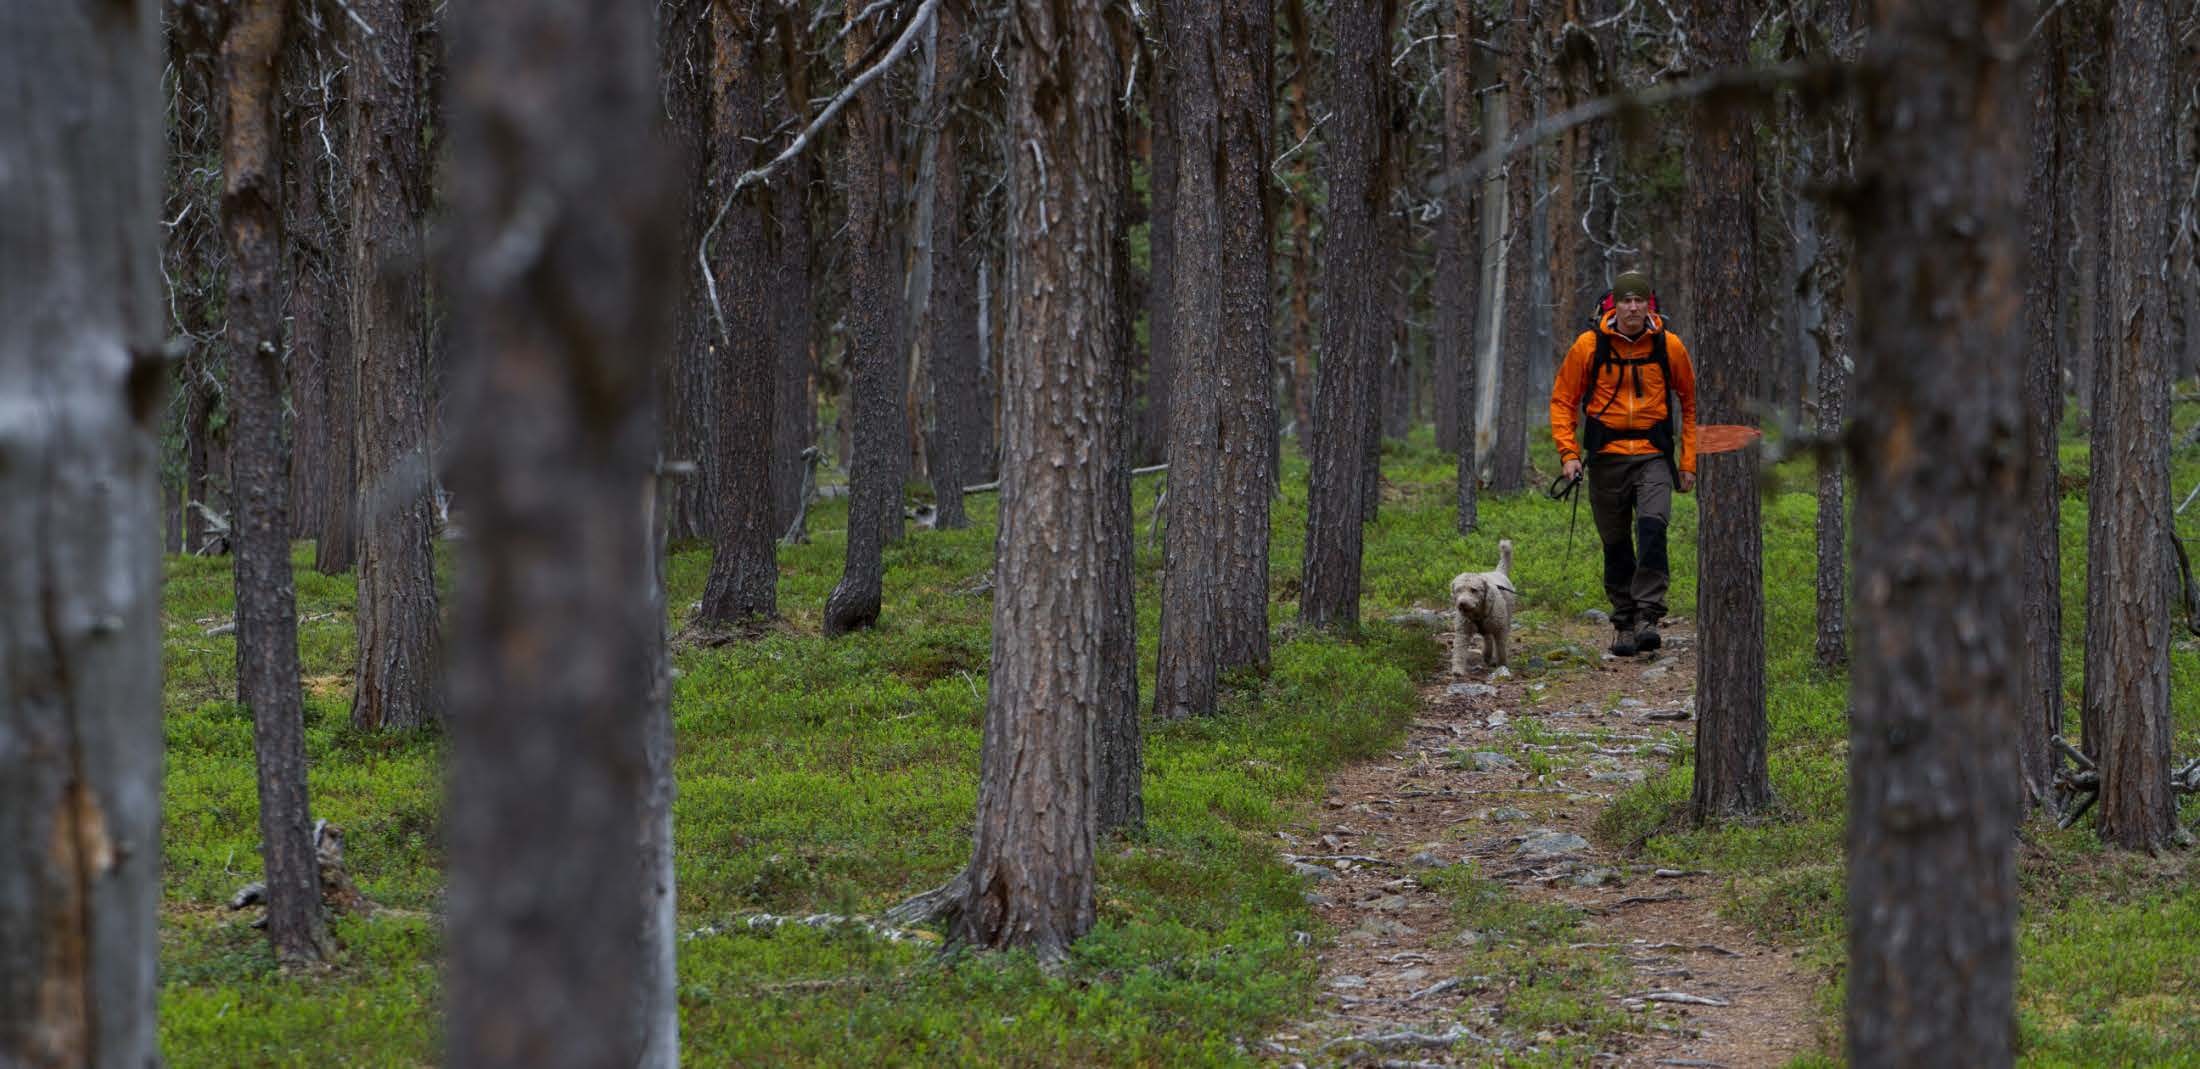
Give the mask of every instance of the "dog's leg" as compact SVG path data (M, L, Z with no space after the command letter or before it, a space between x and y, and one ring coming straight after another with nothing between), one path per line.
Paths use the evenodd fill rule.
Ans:
M1455 675L1465 675L1468 671L1467 651L1472 635L1465 615L1455 604L1453 611L1454 618L1451 672Z
M1493 621L1491 628L1485 634L1485 659L1488 666L1492 669L1506 665L1508 653L1508 627L1505 620Z

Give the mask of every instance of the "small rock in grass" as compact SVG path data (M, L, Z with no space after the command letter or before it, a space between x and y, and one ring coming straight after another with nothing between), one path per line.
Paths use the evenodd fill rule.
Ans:
M1332 881L1338 878L1336 873L1328 868L1303 862L1292 862L1292 868L1297 875L1316 882Z
M1478 751L1466 755L1462 763L1477 771L1488 772L1517 767L1516 763L1509 756L1489 751Z
M1597 867L1586 870L1575 877L1573 881L1574 885L1580 887L1595 887L1622 883L1621 874L1615 869L1607 867Z
M1646 703L1641 700L1633 698L1622 698L1618 704L1619 708L1626 709L1634 709L1646 707Z
M1609 623L1609 615L1604 611L1592 608L1584 611L1580 617L1583 621L1593 624L1600 625Z
M1450 864L1430 851L1421 851L1408 860L1408 866L1419 869L1438 869L1446 867Z
M1593 773L1590 778L1593 782L1610 783L1642 783L1645 778L1645 773L1639 769L1627 769L1629 770Z
M1505 806L1496 808L1488 812L1486 819L1491 822L1504 823L1525 821L1531 819L1531 814L1516 807Z
M1588 849L1590 844L1578 834L1542 829L1530 833L1515 851L1516 856L1526 859L1556 859L1572 856Z
M1483 683L1456 683L1446 686L1446 696L1454 698L1468 698L1493 696L1497 694L1497 688L1491 685Z
M1333 978L1328 982L1328 986L1334 989L1358 989L1367 987L1367 980L1363 977L1355 975L1346 975Z

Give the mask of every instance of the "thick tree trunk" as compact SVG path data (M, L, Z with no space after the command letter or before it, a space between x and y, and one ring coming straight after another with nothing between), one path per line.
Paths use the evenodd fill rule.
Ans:
M1304 0L1282 0L1282 9L1294 53L1295 71L1289 85L1290 139L1294 149L1288 186L1293 192L1287 229L1287 274L1284 354L1279 361L1287 387L1287 409L1301 448L1310 449L1313 423L1314 357L1316 346L1312 296L1316 278L1312 205L1316 153L1308 146L1314 129L1309 100L1317 66Z
M1766 708L1761 512L1754 449L1699 457L1700 503L1698 598L1697 732L1691 816L1698 824L1755 812L1770 804ZM1757 423L1751 400L1761 393L1761 357L1754 349L1752 298L1757 271L1755 224L1756 175L1751 124L1739 112L1708 110L1699 116L1690 171L1690 210L1698 253L1691 282L1697 326L1691 349L1700 385L1699 412L1703 423ZM1693 36L1714 66L1738 66L1747 62L1749 13L1725 0L1697 0Z
M1328 191L1321 272L1323 299L1322 345L1310 455L1307 533L1299 619L1309 627L1347 631L1358 629L1365 494L1365 436L1373 432L1373 392L1388 332L1382 321L1389 255L1378 243L1378 214L1387 200L1388 153L1387 46L1395 14L1395 0L1341 0L1333 10L1337 46L1329 84L1332 88L1331 138L1324 164Z
M712 375L717 327L696 250L724 197L711 183L714 147L711 84L715 72L711 0L666 0L660 12L660 90L665 117L661 131L675 153L675 165L683 179L687 212L679 239L683 250L680 294L671 358L660 369L658 410L663 423L660 438L666 459L694 464L691 476L665 483L664 520L670 538L685 540L714 536L716 453L711 429L720 425L712 408Z
M1148 108L1152 123L1148 191L1148 229L1149 271L1145 307L1148 341L1143 382L1144 404L1139 413L1137 455L1141 464L1158 464L1167 458L1171 436L1170 395L1179 374L1175 365L1178 329L1174 317L1177 288L1178 236L1175 204L1179 186L1178 163L1181 134L1176 127L1173 79L1176 61L1167 55L1167 44L1148 76ZM1159 17L1165 24L1184 0L1160 0Z
M1101 415L1100 455L1107 479L1101 504L1102 610L1100 705L1093 723L1096 772L1094 807L1096 830L1103 833L1143 827L1143 739L1140 718L1135 581L1136 530L1132 500L1134 372L1136 347L1134 274L1130 258L1129 222L1136 207L1131 179L1131 154L1126 123L1114 127L1121 141L1113 154L1116 173L1113 190L1119 202L1109 251L1118 282L1113 291L1115 346L1103 368L1104 408Z
M1499 430L1498 413L1509 288L1506 281L1511 217L1506 168L1492 168L1482 183L1478 211L1478 304L1474 319L1475 416L1473 453L1478 477L1489 477ZM1509 130L1509 96L1504 92L1481 90L1483 141L1502 136ZM1473 79L1476 87L1491 87L1500 80L1504 55L1498 50L1476 46ZM1497 31L1486 18L1477 39L1486 40Z
M1221 145L1218 53L1222 46L1221 5L1188 0L1166 0L1162 6L1175 178L1171 311L1174 352L1170 360L1167 517L1154 712L1160 718L1204 716L1215 709L1219 633L1221 428L1219 400L1223 335L1220 199Z
M2038 534L2025 542L2022 573L2024 646L2018 749L2026 810L2045 804L2051 799L2054 761L2049 739L2061 730L2063 711L2059 456L2059 430L2063 409L2061 334L2054 324L2063 318L2062 235L2065 226L2064 201L2057 188L2062 169L2062 147L2059 137L2064 55L2060 19L2051 17L2043 27L2027 74L2032 101L2026 219L2028 230L2025 307L2040 311L2046 321L2025 332L2024 408L2030 465L2023 498L2029 519L2021 526Z
M654 32L648 8L561 0L513 1L452 9L453 311L469 418L453 473L470 513L454 621L448 1063L456 1067L637 1065L650 1050L657 1066L670 1060L648 1022L663 1022L670 1007L638 1008L633 991L663 988L643 939L651 873L642 844L653 713L642 714L660 652L649 500L658 433L650 398L679 298L681 186L655 132ZM531 209L557 220L523 270L511 262L497 236Z
M2109 297L2102 306L2108 343L2099 354L2089 514L2097 550L2089 561L2088 657L2084 699L2089 722L2099 725L2100 829L2103 839L2128 849L2161 850L2175 831L2175 796L2170 786L2169 603L2172 522L2169 480L2170 396L2169 354L2165 350L2167 291L2160 270L2168 252L2170 76L2165 6L2155 0L2138 0L2115 9L2113 59L2108 68L2110 229L2104 251Z
M1224 0L1220 51L1215 60L1220 90L1219 214L1221 251L1222 341L1218 355L1221 461L1216 512L1220 548L1218 600L1217 669L1223 672L1268 664L1269 551L1278 423L1273 377L1272 222L1268 190L1273 120L1273 11L1269 0Z
M844 573L827 600L822 629L829 636L875 625L881 609L884 543L902 529L900 458L907 448L902 362L894 351L894 317L900 295L898 261L891 259L884 180L884 157L890 150L883 111L887 104L882 87L873 86L857 94L845 108L846 243L849 283L845 361L850 370L849 394L842 403L843 412L853 408L853 451L849 471L851 493ZM847 36L844 56L851 71L866 59L875 35L863 0L847 0L847 15L853 26Z
M0 1065L135 1068L159 1064L155 1010L162 759L159 518L156 480L163 302L158 222L162 200L159 14L152 2L58 2L0 7L0 98L10 102L0 139L0 230L10 254L0 258L0 395L8 404L0 478L0 685Z
M1856 432L1850 442L1857 475L1857 601L1850 739L1848 1061L1856 1066L2007 1066L2012 1061L2016 883L2012 857L2017 767L2013 746L2025 635L2017 628L2022 544L2039 533L2016 522L2030 461L2023 439L2022 364L2010 357L2023 316L1976 316L1974 309L2020 309L2023 260L2021 86L2010 63L1989 56L2013 50L2031 19L1997 1L1882 4L1873 34L1886 74L1867 87L1857 164L1870 197L1856 201L1856 259L1872 269L1859 273Z
M234 572L238 698L252 713L267 903L267 931L277 960L287 965L321 961L334 950L322 917L318 867L310 824L296 620L285 501L289 474L283 419L281 266L283 236L279 206L283 172L277 116L280 59L285 17L283 0L253 0L232 10L223 47L225 182L223 216L229 263L227 313L236 495Z
M1848 416L1848 399L1852 388L1854 305L1849 278L1852 255L1852 227L1846 217L1835 220L1821 235L1812 286L1823 309L1815 326L1817 355L1817 426L1821 437L1843 433ZM1819 457L1816 528L1815 657L1821 667L1831 672L1847 664L1850 605L1846 511L1847 466L1841 453L1830 450ZM1853 109L1843 107L1825 128L1825 144L1816 153L1815 179L1823 189L1853 181L1852 145L1855 125ZM1852 13L1849 3L1829 5L1821 27L1831 41L1843 41L1851 37ZM1837 47L1834 58L1854 61L1853 48Z
M356 403L359 547L356 616L357 646L352 723L362 730L412 730L435 723L438 622L431 544L430 473L422 279L427 182L420 144L425 102L419 75L416 37L427 18L419 0L359 0L349 46L353 63L348 162L353 182L353 371Z
M930 464L937 509L936 526L955 529L968 525L961 487L977 482L978 391L975 246L966 230L965 143L970 135L955 108L966 84L964 48L966 14L958 3L941 4L935 90L942 104L935 112L939 126L933 164L932 292L927 304L925 353L935 423Z
M1105 252L1118 233L1123 115L1112 96L1123 75L1113 44L1128 27L1113 27L1100 0L1020 0L1013 22L1010 143L1039 149L1011 153L1012 307L1003 372L1004 434L993 648L973 857L953 937L983 947L1028 946L1043 959L1059 959L1095 922L1096 756L1092 729L1108 690L1103 650L1108 600L1096 583L1071 581L1078 575L1104 575L1111 474L1106 464L1062 464L1058 457L1107 454L1106 429L1089 417L1110 407L1106 392L1119 341L1119 258Z
M763 189L754 187L736 199L721 220L712 263L725 322L711 376L721 418L710 432L717 476L713 557L697 620L715 628L740 628L776 617L776 537L771 462L778 348L770 302L774 272L766 243ZM755 0L728 0L711 6L714 163L719 171L718 189L731 189L734 177L750 168L764 132L763 22Z

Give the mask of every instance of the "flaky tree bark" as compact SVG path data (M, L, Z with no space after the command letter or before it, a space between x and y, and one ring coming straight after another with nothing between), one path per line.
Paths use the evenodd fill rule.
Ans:
M1103 575L1109 474L1104 463L1063 463L1060 458L1105 456L1104 434L1089 414L1105 410L1119 285L1118 259L1105 253L1117 230L1123 114L1111 96L1123 76L1116 42L1130 30L1109 20L1128 13L1096 0L1020 0L1013 19L1011 143L1039 149L1011 153L1012 303L1003 371L1003 453L993 644L973 858L954 934L956 940L987 947L1029 946L1044 959L1057 959L1094 924L1095 754L1091 731L1106 689L1102 650L1106 598L1097 585L1073 577Z
M223 218L229 258L227 316L236 492L234 577L238 698L252 713L269 938L278 962L297 965L323 960L333 949L322 915L317 862L310 825L296 618L287 522L288 457L283 427L282 294L279 287L283 235L279 205L283 173L277 115L280 58L285 18L283 0L254 0L232 9L222 51L225 110Z
M160 572L156 425L162 368L160 16L152 2L58 2L0 6L0 98L10 102L0 133L0 288L0 523L0 1065L138 1068L159 1063L154 1006L160 873L161 725Z
M1220 213L1221 143L1218 53L1221 48L1221 5L1200 0L1167 0L1161 5L1175 164L1173 293L1170 315L1174 337L1168 430L1169 486L1154 715L1167 718L1207 715L1215 709L1222 549L1219 509L1221 467L1220 364L1223 335Z
M665 119L661 128L684 182L687 209L680 244L688 253L679 286L681 297L670 358L660 369L658 412L663 423L660 439L666 458L695 465L689 477L665 483L664 519L669 537L683 540L715 536L718 528L712 521L717 456L711 431L716 426L712 370L717 330L704 277L694 255L723 197L712 187L714 43L711 0L668 0L660 7L660 92Z
M1697 725L1691 816L1698 824L1759 811L1771 802L1765 697L1761 514L1754 449L1699 457L1699 505ZM1752 310L1756 265L1754 145L1750 122L1740 112L1707 110L1699 116L1690 172L1690 211L1696 231L1692 286L1699 326L1689 338L1700 385L1702 423L1754 423L1762 373ZM1750 13L1726 0L1697 0L1692 34L1714 67L1746 64Z
M812 383L813 358L811 352L813 245L811 229L813 167L799 160L771 192L777 221L774 237L776 311L775 316L776 358L771 481L774 499L773 530L784 537L803 508L803 483L808 462L802 453L817 444L816 395Z
M2026 308L2043 310L2048 321L2024 332L2025 355L2024 406L2030 461L2024 498L2029 520L2021 526L2038 534L2024 543L2022 580L2025 635L2018 752L2027 810L2050 802L2055 759L2048 740L2061 729L2063 711L2059 456L2059 431L2063 409L2061 336L2057 324L2062 317L2064 201L2057 188L2063 161L2059 135L2064 56L2060 18L2051 17L2043 27L2028 66L2028 86L2032 102L2026 220L2028 229Z
M1994 622L2018 618L2022 543L2040 535L2014 522L2031 462L2023 437L2022 364L2009 358L2021 327L2023 142L2019 66L1989 56L2010 53L2029 23L2019 4L1911 0L1880 5L1873 33L1881 77L1866 83L1856 167L1873 196L1856 201L1856 257L1872 269L1859 274L1855 432L1857 601L1850 739L1848 1056L1850 1064L2006 1066L2012 1061L2016 886L2012 856L2017 766L2013 747L2025 634Z
M1389 333L1383 321L1389 256L1378 245L1376 215L1388 198L1382 180L1387 174L1387 44L1395 15L1395 0L1340 0L1333 10L1337 46L1330 81L1333 110L1325 168L1328 192L1322 272L1322 359L1319 367L1310 460L1307 532L1299 620L1309 627L1353 631L1358 627L1363 536L1361 518L1366 493L1365 436L1373 432L1372 392Z
M1280 5L1294 60L1294 72L1287 85L1290 145L1298 147L1291 157L1289 186L1294 190L1285 227L1285 252L1288 280L1283 331L1285 352L1278 366L1285 383L1287 410L1301 448L1310 448L1313 423L1314 354L1316 345L1312 298L1316 271L1313 238L1313 175L1317 153L1309 149L1313 127L1310 86L1318 71L1304 0L1282 0Z
M433 569L422 281L427 184L420 143L425 104L415 39L427 16L419 0L357 0L349 45L352 65L347 166L352 175L353 347L350 370L355 381L358 556L353 724L362 730L423 728L435 722L438 614Z
M1135 564L1136 532L1132 501L1136 341L1134 331L1134 275L1130 259L1129 228L1135 207L1126 117L1114 130L1123 140L1113 154L1117 173L1113 185L1120 207L1114 218L1110 255L1116 265L1110 328L1117 339L1106 363L1102 387L1107 407L1101 412L1101 462L1107 477L1101 509L1102 570L1101 703L1093 724L1096 777L1094 806L1096 829L1100 834L1143 827L1143 740L1138 670Z
M1458 456L1456 526L1461 535L1472 532L1478 525L1477 468L1474 459L1476 396L1476 358L1474 338L1480 274L1472 185L1460 182L1446 188L1437 232L1435 273L1436 329L1431 342L1436 364L1437 446ZM1447 36L1444 41L1443 167L1447 173L1459 168L1480 151L1475 120L1474 39L1477 22L1473 0L1454 0L1446 9Z
M514 0L452 9L453 324L467 419L453 475L470 510L454 629L449 912L448 1063L454 1066L625 1066L662 1047L645 1024L666 1014L638 1008L629 993L653 985L643 933L647 880L643 844L651 675L658 656L649 483L659 435L649 401L679 296L679 183L651 124L656 111L653 15L647 7L566 0ZM498 237L535 214L552 221L521 259Z
M1846 421L1853 366L1853 316L1850 290L1851 234L1845 219L1836 219L1822 234L1813 289L1822 299L1823 314L1816 325L1818 357L1817 423L1821 437L1842 433ZM1816 528L1816 619L1814 653L1819 666L1834 671L1847 663L1850 604L1846 510L1846 465L1840 453L1828 451L1819 458ZM1851 179L1854 120L1851 108L1839 108L1826 127L1824 148L1816 152L1816 181L1828 189ZM1851 37L1851 4L1839 1L1823 8L1821 28L1829 41L1841 42ZM1835 58L1854 60L1853 49L1842 51L1838 45Z
M1224 0L1220 54L1215 57L1220 93L1219 200L1223 335L1218 360L1220 466L1217 505L1220 539L1217 654L1219 671L1264 667L1268 662L1269 551L1278 418L1273 380L1272 215L1267 194L1273 120L1273 15L1270 0Z
M713 252L724 321L712 378L721 417L710 430L718 499L708 513L716 521L714 554L697 618L700 623L721 628L745 626L776 617L776 536L771 479L771 459L778 348L770 306L772 271L766 240L762 190L754 188L738 197L723 214ZM753 165L764 129L763 106L762 20L758 0L722 0L711 6L714 165L718 168L717 188L730 189L735 177Z
M2172 522L2169 477L2171 383L2166 325L2168 294L2160 270L2168 251L2171 82L2166 11L2160 0L2136 0L2116 6L2108 92L2110 225L2107 249L2109 343L2098 355L2093 457L2114 456L2113 464L2095 463L2089 493L2089 521L2097 537L2089 568L2085 712L2100 729L2100 833L2105 840L2128 849L2161 850L2175 831L2175 796L2170 786L2169 603Z
M844 573L828 599L822 626L828 636L875 625L881 609L884 543L902 530L900 459L907 449L904 383L896 372L903 364L895 351L893 322L900 297L899 272L890 252L883 173L888 150L883 87L875 85L857 94L845 108L846 244L849 280L845 361L851 370L849 396L843 403L853 407L853 452L850 465L851 496ZM864 0L847 0L847 16L851 24L844 53L849 70L861 69L876 35Z

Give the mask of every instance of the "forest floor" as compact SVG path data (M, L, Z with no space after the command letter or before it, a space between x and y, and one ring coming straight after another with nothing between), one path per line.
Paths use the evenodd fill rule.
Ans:
M1780 1066L1825 1044L1814 999L1825 978L1799 961L1800 951L1768 944L1719 912L1720 880L1704 872L1646 865L1597 840L1597 822L1614 795L1661 772L1693 743L1694 629L1669 619L1662 651L1621 660L1600 651L1609 631L1587 620L1545 628L1526 646L1557 651L1562 666L1550 671L1487 672L1476 655L1467 677L1442 676L1424 686L1420 708L1401 747L1333 776L1315 824L1288 832L1284 851L1308 879L1318 913L1338 937L1321 953L1318 1015L1269 1035L1261 1048L1275 1063L1309 1065L1431 1065L1552 1062L1632 1066Z

